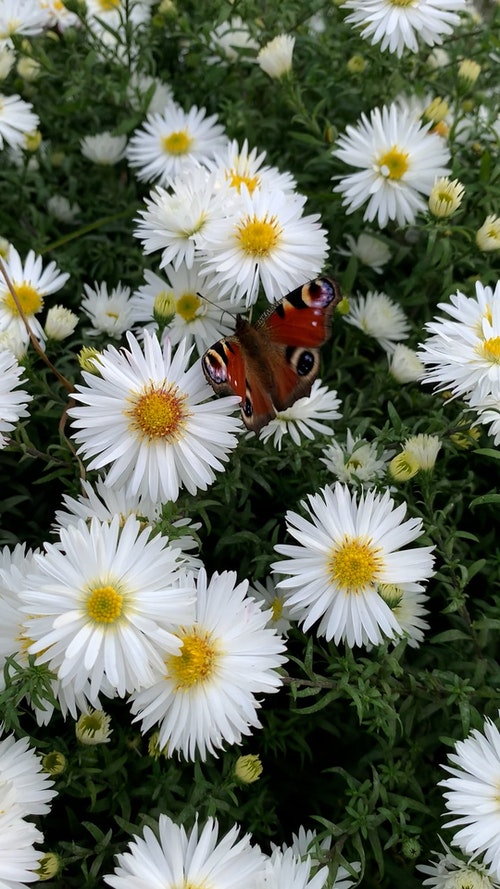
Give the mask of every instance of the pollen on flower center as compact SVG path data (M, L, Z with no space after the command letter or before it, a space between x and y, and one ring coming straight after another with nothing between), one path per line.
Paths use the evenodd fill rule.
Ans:
M227 176L230 186L238 190L238 193L241 189L241 185L245 185L250 193L251 195L255 189L259 184L259 176L251 176L238 173L236 170L230 170Z
M120 617L122 613L124 596L111 586L97 587L92 590L86 602L86 610L88 615L94 622L108 624L115 623Z
M120 6L121 0L99 0L99 5L104 13L105 12L112 11Z
M186 396L180 393L177 387L172 386L167 389L151 389L139 397L134 407L130 412L133 426L149 439L165 438L171 440L177 438L187 416L185 404Z
M482 352L485 358L495 364L500 364L500 336L496 336L485 340L482 345Z
M43 296L33 287L27 283L23 283L14 287L17 298L23 311L26 316L30 316L35 314L43 308ZM18 309L11 293L5 295L3 300L5 307L15 315L19 315Z
M366 587L376 582L383 565L383 561L380 554L380 549L374 547L370 539L354 538L346 537L341 545L332 552L328 561L328 570L331 581L348 592L358 593Z
M173 655L167 658L165 662L168 673L168 677L174 681L178 689L188 689L197 684L208 680L214 671L216 660L216 651L212 641L206 636L201 636L193 632L191 634L181 637L182 645L179 655Z
M176 312L186 321L193 321L196 317L201 304L201 301L197 294L192 292L186 292L177 300L176 307Z
M408 8L417 5L417 0L390 0L391 4L396 7L403 8Z
M378 158L377 169L384 178L395 180L400 180L408 170L409 166L408 158L409 154L400 150L395 145L388 151Z
M188 153L193 143L193 140L184 129L179 131L173 132L166 136L162 137L161 142L164 151L170 154L179 155Z
M251 256L262 257L269 255L279 242L282 231L277 219L273 217L261 219L247 217L238 227L237 238L243 251Z

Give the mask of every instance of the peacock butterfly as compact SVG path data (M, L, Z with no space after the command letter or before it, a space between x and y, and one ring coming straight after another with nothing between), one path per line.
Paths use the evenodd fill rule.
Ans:
M241 316L237 316L235 334L217 341L202 357L202 369L217 395L240 395L242 418L248 429L258 432L279 412L289 407L300 398L308 395L319 370L319 349L330 337L332 312L342 298L338 284L329 278L320 277L294 290L261 315L254 326Z

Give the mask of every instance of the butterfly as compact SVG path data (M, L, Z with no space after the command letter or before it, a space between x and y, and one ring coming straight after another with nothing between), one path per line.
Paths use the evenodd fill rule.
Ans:
M279 412L291 406L300 398L308 395L319 370L319 348L330 338L332 314L342 297L339 285L330 278L320 277L294 290L261 315L254 325L241 316L237 316L235 333L218 341L204 353L201 362L205 377L218 395L236 395L240 396L242 418L248 429L258 432Z

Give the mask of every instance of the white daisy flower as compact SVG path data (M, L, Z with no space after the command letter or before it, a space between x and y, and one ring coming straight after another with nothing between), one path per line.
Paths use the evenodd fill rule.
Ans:
M272 628L281 636L286 637L291 626L292 619L282 591L278 589L272 577L267 577L265 585L256 580L252 584L249 589L249 595L252 597L267 610L269 615L268 626Z
M2 876L0 886L4 889L26 889L26 884L39 880L38 868L44 853L42 849L38 850L33 846L43 843L43 834L30 822L21 817L20 809L15 802L15 790L13 782L2 782L2 806L0 810L0 872Z
M150 114L142 128L136 130L131 136L127 151L128 164L135 169L139 180L148 182L157 181L161 185L169 184L177 175L195 166L206 165L226 143L223 126L217 123L217 115L206 116L206 109L193 106L186 112L180 107L171 102L162 114Z
M202 828L197 821L189 832L182 826L177 825L166 815L160 813L157 835L147 825L143 830L143 836L136 836L130 841L127 852L118 854L114 873L104 877L104 881L115 889L129 889L133 886L149 885L166 889L177 889L181 883L187 886L209 886L213 889L247 889L252 886L265 861L263 854L258 848L250 845L251 839L249 833L238 839L239 829L235 826L219 840L219 826L217 820L210 817Z
M6 80L16 61L16 53L14 48L3 42L0 37L0 81Z
M44 815L50 811L50 803L57 792L54 788L54 783L42 768L41 762L34 750L29 747L29 743L27 737L16 740L12 734L0 740L0 785L11 782L14 789L15 804L19 807L21 817L35 815Z
M500 217L493 215L488 215L483 224L477 231L475 240L479 249L484 252L492 252L500 249Z
M392 354L388 353L388 359L389 365L388 370L391 376L398 382L402 384L416 381L422 378L425 370L424 365L414 350L401 343L396 343Z
M19 95L15 94L7 96L0 94L0 150L7 145L13 148L26 148L26 136L36 130L39 124L39 116L33 112L33 105L21 99Z
M34 0L2 0L0 7L0 42L12 46L12 36L18 36L31 37L41 34L49 24L50 18L47 11L43 9L39 3Z
M290 847L284 851L275 848L272 854L265 863L260 880L256 881L256 889L324 889L328 876L328 866L320 867L313 876L311 873L312 869L312 860L308 856L303 861Z
M409 437L405 440L403 446L404 452L413 460L417 463L419 470L429 471L434 467L441 445L440 439L436 435L422 434Z
M80 144L82 155L93 163L103 166L110 166L116 164L125 157L127 142L127 137L124 135L114 135L108 131L104 131L94 135L86 136L82 138Z
M257 63L263 71L273 79L278 79L289 73L292 68L292 60L295 41L295 37L286 34L282 34L277 36L262 47L257 56Z
M276 572L291 576L278 583L278 587L287 591L287 603L306 631L319 619L317 634L338 644L342 639L351 647L368 643L379 644L402 633L402 628L393 613L380 594L379 587L383 584L401 585L427 580L433 573L432 547L402 548L422 534L422 520L416 519L404 520L406 504L396 507L388 492L378 496L370 491L358 497L338 482L334 489L326 488L318 495L309 495L309 505L303 504L309 513L311 522L294 512L287 512L288 531L300 545L278 545L274 549L287 558L271 565Z
M409 336L410 326L406 315L402 308L384 292L369 291L365 296L359 296L349 300L349 313L344 318L345 322L361 330L366 334L375 338L383 349L390 354L394 349L397 342L405 339Z
M476 281L476 297L467 297L459 291L450 296L450 304L439 303L438 308L449 316L437 318L424 326L431 335L420 347L419 357L427 368L423 379L425 383L437 384L437 391L450 390L454 396L464 396L480 387L484 394L497 391L500 385L500 280L493 289Z
M172 88L167 84L158 78L135 71L130 74L126 90L127 97L132 108L137 111L151 114L164 112L166 106L174 102L174 97ZM147 105L144 104L147 98Z
M491 876L489 868L473 857L466 861L458 856L439 838L445 851L433 851L432 855L436 857L436 861L429 864L417 865L417 870L428 876L423 881L422 886L429 886L433 889L500 889L500 883Z
M9 351L0 351L0 450L9 444L9 434L14 429L17 422L21 419L29 415L26 406L32 399L32 395L22 389L16 387L27 382L22 376L24 369L19 364L13 353Z
M489 425L488 434L493 437L494 443L496 445L500 444L500 393L493 394L487 392L484 394L479 387L478 389L473 391L467 399L469 407L477 413L477 418L473 425L475 426L479 424Z
M156 338L144 332L144 352L132 333L127 335L129 349L116 350L112 345L99 355L99 375L83 373L87 386L77 385L74 398L83 405L69 410L77 431L73 434L80 451L89 461L89 470L111 466L105 481L110 487L127 485L131 494L144 493L155 502L176 501L182 486L192 494L205 489L215 480L215 471L221 471L230 451L237 445L236 433L241 427L240 419L228 415L240 401L238 395L208 400L212 392L197 364L186 370L189 356L182 343L174 354L166 341L163 351Z
M246 596L248 580L236 585L236 572L215 573L207 584L206 571L200 570L197 581L196 615L193 623L184 622L178 631L179 650L174 654L166 654L162 676L148 688L144 688L133 695L131 710L135 721L142 721L141 731L145 732L155 725L159 726L159 745L161 749L168 745L169 756L178 750L186 759L193 760L198 756L205 761L207 753L214 754L226 744L241 744L242 736L251 735L251 729L260 727L257 711L260 707L260 695L277 691L282 684L277 669L287 660L281 653L285 648L282 638L267 626L269 615L252 599Z
M71 203L65 196L56 194L50 197L47 202L47 210L55 219L66 224L70 224L74 222L76 218L81 211L81 209L78 203Z
M44 334L46 338L55 341L61 341L65 339L73 333L78 323L78 316L70 310L60 305L55 305L48 310L44 327Z
M420 48L416 37L429 46L443 43L443 35L449 36L461 21L458 13L466 9L465 0L413 0L403 3L399 0L346 0L343 5L344 9L353 11L344 19L346 23L361 27L361 35L375 45L380 44L381 51L390 51L401 57L405 48L416 53Z
M429 598L424 592L424 587L417 583L406 583L398 585L390 584L379 585L379 592L391 609L401 628L401 635L390 641L396 645L400 637L405 638L411 648L417 648L424 639L424 634L429 628L429 624L425 619L429 612L425 605Z
M151 538L151 527L144 528L134 516L129 516L122 525L118 515L110 523L92 519L89 526L82 522L59 530L60 541L56 545L45 543L45 554L35 554L36 571L28 578L21 595L28 616L25 623L29 637L34 641L28 652L37 655L37 663L47 663L64 686L69 685L79 693L90 680L92 706L101 690L105 693L109 684L119 696L153 682L163 666L162 652L177 653L181 643L172 628L192 620L194 595L192 584L179 580L177 553L160 535Z
M249 61L254 61L255 55L259 48L258 42L252 37L249 27L240 16L234 16L227 21L223 22L211 31L209 35L209 41L211 50L217 53L216 57L208 59L209 63L220 63L221 59L226 62Z
M436 180L430 194L428 203L430 212L438 218L447 218L455 212L460 206L462 202L465 189L458 179L451 180L446 176Z
M370 442L360 437L354 437L349 428L346 433L346 440L345 444L335 441L325 447L321 461L335 476L338 481L348 484L361 484L368 489L377 481L383 478L387 471L388 462L394 454L394 450L383 450L380 454L380 449L375 442Z
M270 303L318 274L323 266L328 250L325 230L319 225L319 215L302 216L306 198L301 195L255 189L252 195L243 184L238 199L225 218L214 220L204 228L199 241L204 267L214 274L214 282L220 286L221 294L229 293L232 299L239 300L245 298L247 307L256 302L260 283Z
M89 27L97 36L102 36L107 33L113 36L112 31L120 33L126 24L136 27L147 23L151 17L151 10L154 0L114 0L110 2L106 0L86 0L86 20Z
M474 729L464 741L458 741L455 746L456 753L449 754L450 765L443 766L452 776L438 783L447 789L444 794L446 807L451 817L443 826L454 829L453 844L457 846L467 855L482 855L485 864L489 866L491 875L495 879L500 880L500 805L498 797L498 788L500 781L500 733L491 719L486 719L482 731Z
M160 187L156 187L145 201L147 210L139 210L138 227L133 234L142 241L144 253L149 254L158 250L162 251L160 269L171 263L177 270L183 262L188 268L192 267L199 239L211 219L223 217L228 190L224 190L222 195L215 194L216 176L203 168L193 168L188 175L177 176L170 192Z
M110 726L110 716L103 711L90 708L88 712L80 716L75 726L75 734L78 741L83 744L89 746L93 746L110 742L112 730Z
M296 188L296 181L289 172L281 173L277 168L262 164L267 154L264 152L258 153L255 147L250 150L246 139L240 149L237 141L233 140L219 151L214 162L209 164L209 168L217 173L216 181L218 185L227 184L238 192L245 185L250 195L257 189L266 189L270 191L280 191L292 194Z
M370 222L376 219L380 228L384 228L390 221L395 221L401 226L413 223L419 211L426 212L427 205L422 196L429 196L437 176L446 176L449 172L448 164L450 157L449 149L438 135L430 133L431 123L422 124L414 120L409 110L399 108L397 102L393 104L372 110L369 119L364 113L356 126L349 125L339 139L333 155L358 170L340 179L340 184L333 189L342 195L349 214L367 204L363 219Z
M83 285L85 294L81 302L81 309L91 321L93 328L86 331L90 336L96 336L100 334L104 334L119 340L126 331L131 329L134 323L138 320L134 310L134 305L131 299L131 288L124 285L120 282L108 292L108 286L106 282L95 282L93 287L87 284Z
M80 26L80 20L77 14L71 11L67 8L62 0L39 0L39 5L47 14L49 18L49 22L48 26L62 32L71 27Z
M353 256L359 260L362 264L372 268L374 272L378 274L382 273L384 267L391 258L391 250L381 239L368 232L362 232L356 240L352 235L346 235L346 239L349 249L338 248L335 252L344 256Z
M62 288L69 278L69 274L60 272L55 262L50 262L44 269L42 258L30 250L23 264L17 251L12 245L5 266L9 278L25 316L34 335L39 341L44 342L44 332L41 324L36 316L43 309L45 297L56 292ZM23 342L27 344L29 339L25 326L12 295L4 279L0 276L0 331L11 331Z
M219 290L206 275L201 274L199 263L195 262L191 269L181 266L177 270L172 267L163 268L164 278L148 270L143 273L147 283L134 292L132 301L136 319L152 332L157 330L158 325L154 318L159 300L167 300L168 312L170 318L164 332L174 347L184 339L187 349L194 343L196 351L200 357L219 337L230 335L234 330L234 304L228 300L220 298ZM136 333L140 337L140 330L136 329Z
M313 441L316 435L333 435L332 421L339 419L342 415L338 410L341 404L335 390L329 390L327 386L323 386L321 379L316 379L313 383L310 395L299 398L290 408L279 412L260 432L259 436L262 441L266 442L271 439L275 448L281 451L282 441L285 434L290 436L295 445L300 446L302 436Z

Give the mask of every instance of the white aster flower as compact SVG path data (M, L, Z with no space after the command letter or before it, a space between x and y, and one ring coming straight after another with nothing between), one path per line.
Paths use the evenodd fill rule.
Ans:
M433 889L500 889L500 883L490 875L490 869L473 857L466 861L458 856L440 839L445 851L433 851L432 855L436 856L436 861L425 865L417 865L417 870L428 876L423 882L422 886L429 886Z
M287 591L287 603L306 631L318 620L317 634L337 643L344 639L349 647L370 643L377 644L402 634L402 629L391 609L380 594L379 587L384 584L400 585L427 580L433 573L432 547L402 548L422 534L422 521L418 519L404 520L406 504L396 507L387 490L382 496L369 491L358 498L338 482L334 489L326 488L318 495L309 495L309 505L303 504L309 513L311 522L294 512L287 512L288 531L300 545L278 545L275 550L286 558L271 565L278 573L291 576L279 582L278 587Z
M219 151L213 163L208 164L210 168L216 172L216 188L226 184L239 193L243 185L251 195L255 189L293 193L296 188L296 181L289 172L282 173L275 167L263 164L266 156L265 152L258 153L255 147L250 150L246 138L241 148L236 140L227 144L224 149Z
M39 0L39 5L47 14L49 18L49 27L58 29L58 31L65 31L68 27L80 26L80 20L77 14L67 8L62 0Z
M476 243L480 250L484 252L492 252L500 249L500 217L493 215L488 215L484 223L476 232Z
M110 727L110 716L101 710L95 710L90 707L88 712L81 715L78 720L75 726L75 734L78 741L83 744L89 746L93 746L110 742L112 730Z
M48 310L44 327L44 333L46 338L55 341L61 341L71 335L74 331L78 323L78 316L70 310L60 305L55 305Z
M34 556L36 570L28 579L21 596L28 614L25 624L32 643L28 652L37 655L37 663L47 663L64 686L69 685L77 692L84 690L90 680L93 707L98 694L111 686L120 697L153 681L163 667L162 652L178 652L181 643L172 628L192 619L194 592L192 585L179 579L177 552L160 536L150 537L151 527L144 528L134 516L129 516L122 525L117 515L110 523L92 519L89 526L82 522L59 530L60 543L45 545L45 553Z
M450 765L443 766L452 776L439 782L447 790L444 794L446 807L451 817L443 827L455 829L453 844L457 846L467 855L482 855L485 864L489 866L491 875L495 879L500 880L500 803L498 797L498 788L500 781L500 733L491 719L486 719L482 731L474 729L464 741L458 741L455 746L456 753L449 754Z
M226 189L221 196L215 193L216 176L201 168L194 168L187 174L177 177L170 191L158 186L150 193L150 198L145 200L146 210L139 211L139 217L135 220L140 224L133 234L142 241L144 252L149 254L158 250L162 251L160 269L171 263L176 270L183 262L189 269L193 264L199 239L212 218L222 218L225 212Z
M112 32L121 33L127 24L136 28L147 23L151 17L151 7L154 0L114 0L110 2L106 0L86 0L86 20L89 27L95 35L104 39L106 34L112 39L114 36Z
M388 354L389 370L390 375L398 382L402 384L416 381L422 378L425 368L422 362L415 351L401 343L395 343L393 354Z
M134 71L130 75L127 85L126 94L132 108L137 111L141 111L151 114L164 112L166 106L175 101L172 89L168 84L155 77Z
M19 364L13 353L9 351L0 351L0 450L9 445L9 434L14 428L19 419L28 416L27 404L32 400L32 396L23 389L16 388L27 382L22 376L24 370Z
M399 585L391 584L384 584L379 587L380 594L391 609L401 628L400 637L394 637L391 641L395 646L401 637L406 639L408 644L412 648L418 647L423 640L425 631L429 629L429 625L425 618L429 613L425 605L429 598L425 593L422 584L414 583L404 583Z
M217 57L208 59L209 63L220 62L221 58L227 62L255 60L255 54L259 48L259 44L252 36L248 26L240 16L234 16L227 21L223 22L211 31L209 36L210 48L217 53Z
M43 343L44 339L43 329L36 315L43 309L45 297L61 289L69 278L69 274L60 272L55 262L51 262L43 269L42 258L30 250L23 264L17 251L12 245L5 266L9 278L28 323L35 337ZM29 337L13 297L3 277L0 277L0 331L9 331L22 342L28 344Z
M271 856L266 862L260 878L256 884L256 889L323 889L328 877L328 867L319 868L313 876L311 859L307 857L303 860L289 847L285 851L275 848Z
M484 395L480 388L471 393L467 400L470 408L477 413L477 418L473 425L481 424L490 426L488 433L493 437L495 446L500 444L500 393L492 394L487 392Z
M388 462L395 453L391 450L383 450L382 453L375 442L370 442L360 437L354 437L349 428L346 433L346 441L344 446L336 440L324 448L324 456L319 459L335 476L338 481L349 484L361 484L368 489L377 481L383 478L387 471Z
M111 486L127 485L131 493L147 494L155 503L176 500L183 486L193 495L198 490L205 490L215 479L215 472L223 469L229 453L237 444L236 432L241 428L241 421L229 414L239 402L238 395L207 400L212 393L197 363L186 371L189 356L182 343L174 354L168 341L162 350L156 338L144 332L144 352L132 333L127 335L129 348L118 350L110 346L99 355L99 375L83 373L87 386L77 386L74 398L83 405L69 410L76 429L74 437L86 459L90 460L88 469L99 469L110 465L106 483Z
M452 180L446 177L437 178L429 196L429 210L436 218L447 218L455 212L460 206L462 202L465 189L458 179Z
M401 109L397 103L372 110L369 119L364 113L356 126L349 125L339 139L333 154L358 171L341 178L340 184L333 189L342 195L349 214L367 204L363 219L370 222L376 219L380 228L384 228L390 221L395 221L401 226L413 223L418 212L426 212L427 205L422 196L429 196L437 176L445 176L450 172L447 166L450 156L448 148L440 136L429 132L432 123L422 124L415 120L408 109Z
M127 158L130 166L135 169L139 180L148 182L156 181L161 185L169 184L178 175L194 166L206 165L226 143L223 126L217 123L217 115L206 116L206 109L193 106L186 112L180 107L171 102L161 114L155 113L149 115L143 127L134 131L130 139L127 151Z
M269 615L268 622L268 626L272 628L280 635L286 637L291 626L292 619L286 603L283 591L278 589L272 577L267 577L265 585L257 580L253 582L249 589L249 595L264 606Z
M353 11L345 18L346 23L362 27L361 35L375 45L380 44L381 51L387 50L401 57L405 48L416 53L419 49L417 34L421 41L430 46L443 43L443 35L450 35L460 21L459 12L466 9L465 0L412 0L405 2L398 0L346 0L343 5L344 9Z
M0 7L0 42L4 45L12 45L11 37L16 36L32 37L41 34L49 24L49 15L36 0L2 0Z
M131 288L124 285L120 282L108 292L108 286L106 282L94 282L94 287L84 283L85 296L80 303L83 311L91 321L93 329L88 329L87 333L92 337L103 333L115 339L120 339L125 331L130 330L137 319L134 309L134 305L131 299Z
M16 51L10 46L2 42L0 37L0 81L5 80L8 76L14 65L16 60Z
M424 326L431 336L420 346L419 357L427 368L423 379L425 383L437 384L438 391L451 390L454 396L465 396L480 387L484 395L497 392L500 385L500 280L493 289L476 281L476 297L467 297L459 291L450 296L450 304L440 303L437 307L450 317L439 317Z
M114 135L109 131L104 131L100 133L83 137L80 143L82 155L95 164L103 166L109 166L117 163L124 158L127 145L127 137L124 135Z
M65 196L56 194L50 197L47 202L47 210L55 219L66 224L72 223L81 211L81 209L78 203L71 203Z
M0 740L0 786L10 782L14 789L14 802L19 807L21 817L35 815L44 815L50 811L50 802L57 793L53 787L54 783L42 768L41 762L34 750L30 748L27 737L16 740L12 734Z
M20 808L15 802L15 790L11 781L2 784L2 806L0 810L0 889L26 889L26 884L31 883L39 879L38 870L44 851L35 849L35 844L43 844L43 834L30 822L21 817Z
M214 274L214 282L220 286L221 294L229 293L232 299L239 300L245 298L247 307L256 301L260 282L267 298L271 302L318 274L323 266L328 250L325 230L320 225L318 215L302 216L306 198L301 195L257 189L252 194L242 185L238 200L229 211L227 217L213 221L206 226L200 238L200 249L205 268Z
M116 889L129 889L133 886L147 885L165 889L178 889L179 885L192 886L209 886L213 889L247 889L252 886L265 860L261 851L250 844L251 839L249 833L238 839L239 829L235 826L219 840L219 826L217 820L209 818L203 828L196 821L190 832L174 823L167 815L160 814L157 837L148 825L143 829L143 836L137 836L129 842L128 851L118 855L114 873L103 877L106 883Z
M331 423L343 415L338 410L341 404L335 390L329 390L327 386L321 385L321 380L317 379L313 383L310 395L299 398L291 407L283 411L279 411L276 415L260 432L259 436L261 440L265 442L272 439L274 447L281 450L284 435L288 433L295 445L300 446L302 436L313 441L316 435L334 435Z
M283 640L267 624L269 616L254 600L246 596L248 580L236 585L236 572L215 573L207 584L206 571L200 570L197 583L196 616L191 625L186 621L178 630L179 651L166 655L162 675L156 683L132 695L132 713L142 724L142 731L146 733L154 724L159 726L159 745L161 749L168 745L169 756L178 750L186 759L193 760L199 755L204 761L208 753L214 754L226 744L240 744L243 736L251 734L251 728L261 727L257 714L260 695L277 691L281 684L278 668L285 662Z
M292 68L292 58L295 41L295 37L286 34L282 34L277 36L261 48L257 56L257 62L261 69L273 79L278 79L289 73Z
M371 268L378 274L382 273L384 267L391 258L391 250L381 239L368 232L363 232L358 236L357 240L351 235L345 235L349 250L340 248L335 251L339 254L346 256L353 256L359 260L362 264Z
M162 304L166 303L169 319L164 332L173 346L178 345L183 339L187 348L194 344L199 357L216 341L222 336L226 336L234 332L234 304L226 299L220 298L219 290L206 275L201 274L199 263L195 262L191 269L181 265L177 270L172 267L163 268L164 278L148 270L143 273L147 283L134 292L132 300L136 320L152 332L158 329L158 325L155 316ZM137 327L136 332L139 337L141 332Z
M436 435L422 434L418 434L405 439L403 446L404 452L418 465L418 469L426 471L430 470L434 467L441 445L440 439Z
M300 824L297 834L292 833L292 840L290 844L283 843L281 847L282 852L291 849L295 855L302 859L309 856L312 865L316 866L320 864L319 855L324 859L324 855L331 849L332 835L327 835L320 843L316 830L306 829ZM279 847L271 841L271 850L273 851Z
M407 338L410 330L408 319L401 307L384 292L369 291L365 296L359 296L349 300L349 314L343 317L347 323L358 328L368 335L374 337L385 351L390 354L395 347L396 343Z
M39 124L39 117L33 110L32 104L21 99L19 95L15 94L7 96L0 94L0 150L7 145L14 149L26 147L26 136L36 130Z

